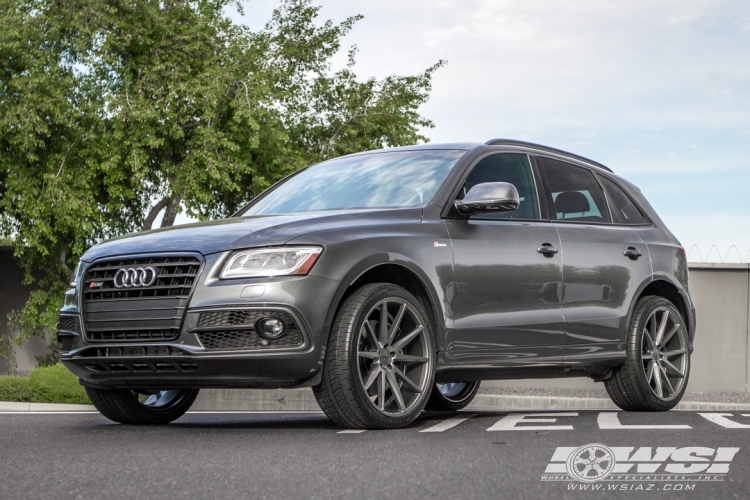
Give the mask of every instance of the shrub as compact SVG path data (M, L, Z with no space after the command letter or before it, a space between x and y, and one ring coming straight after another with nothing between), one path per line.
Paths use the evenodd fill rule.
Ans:
M12 376L4 376L0 378L0 401L25 402L33 401L33 393L29 386L28 379L22 377Z
M7 401L53 403L78 404L91 404L83 387L79 384L76 376L71 373L60 364L47 367L39 367L32 371L27 378L10 376L0 377L0 400Z
M46 367L40 367L32 371L28 378L30 387L34 394L34 402L40 402L64 403L73 404L91 404L87 396L83 387L78 383L78 378L60 364Z

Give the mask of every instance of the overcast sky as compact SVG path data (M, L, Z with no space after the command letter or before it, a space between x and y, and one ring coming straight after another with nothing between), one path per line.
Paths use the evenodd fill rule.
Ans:
M516 138L560 148L597 160L638 185L685 247L699 245L705 259L711 244L717 244L723 256L735 244L746 261L750 250L750 0L367 0L317 0L323 7L321 18L340 21L353 14L365 15L344 42L359 46L356 70L360 78L416 73L444 58L449 64L436 74L431 99L420 111L435 122L435 128L425 132L432 142L465 141L483 142L494 137ZM233 18L258 30L265 24L277 2L270 0L246 0L244 17L231 13ZM729 260L738 261L734 250ZM695 250L690 260L699 260Z

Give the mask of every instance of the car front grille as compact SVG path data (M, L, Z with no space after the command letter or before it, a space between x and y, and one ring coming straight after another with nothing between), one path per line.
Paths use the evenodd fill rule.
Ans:
M188 356L190 352L175 346L161 345L119 345L115 346L103 346L89 347L81 351L77 357L90 358L94 358L149 357Z
M83 363L82 366L92 372L127 372L146 373L169 372L188 372L198 370L198 364L191 362L170 362L166 361L158 362L128 361L115 362L97 362Z
M113 341L118 342L162 340L172 340L176 337L174 329L149 330L143 329L137 330L103 331L88 331L89 340L98 341Z
M82 283L84 320L87 340L93 342L134 342L175 340L179 335L179 330L189 298L201 267L201 262L196 256L158 256L100 261L87 268ZM152 283L143 286L115 287L115 276L120 269L138 269L153 268L157 274Z

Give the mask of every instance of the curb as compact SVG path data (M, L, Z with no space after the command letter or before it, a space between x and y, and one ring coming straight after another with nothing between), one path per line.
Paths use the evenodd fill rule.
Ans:
M0 402L0 413L7 412L84 412L97 411L93 405L66 404L44 403L12 402Z
M304 389L212 389L202 390L191 410L200 411L320 411L310 388ZM620 410L609 398L550 397L540 396L501 395L479 393L466 410L514 411L571 409L584 410ZM677 405L676 410L693 411L750 411L750 404L698 402L685 401Z
M202 390L191 411L199 412L244 411L321 411L310 389L234 389L230 390L216 389ZM555 397L483 394L479 393L466 410L504 411L585 410L619 410L609 399L597 398ZM0 402L0 413L15 413L96 412L95 406L89 405L10 402ZM677 405L676 410L687 411L707 411L750 412L750 404L728 403L694 402L686 401Z
M589 410L620 410L610 399L602 398L554 397L484 394L479 393L467 408L477 410L551 410L566 409ZM750 411L750 404L732 403L697 402L686 401L678 404L675 409L679 411Z

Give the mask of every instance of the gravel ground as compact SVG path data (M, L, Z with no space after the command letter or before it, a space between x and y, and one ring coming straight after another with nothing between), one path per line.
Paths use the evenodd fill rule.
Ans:
M479 392L487 394L522 396L551 397L605 398L609 399L605 389L597 390L547 389L481 387ZM686 402L731 403L746 404L750 404L750 393L731 392L717 393L707 393L687 392L681 401Z

